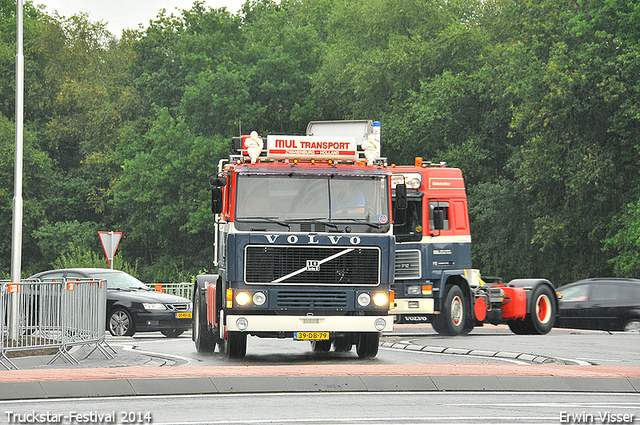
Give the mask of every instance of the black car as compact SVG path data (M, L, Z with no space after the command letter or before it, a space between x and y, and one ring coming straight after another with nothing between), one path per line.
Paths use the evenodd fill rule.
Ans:
M106 326L110 333L115 336L119 335L130 336L137 332L146 332L159 331L167 337L177 337L187 330L191 328L192 306L191 301L184 298L155 291L134 277L124 272L116 270L96 268L76 268L74 269L64 269L41 272L28 279L36 279L87 278L104 279L107 283L107 309Z
M566 285L557 289L559 301L559 319L556 326L566 328L588 329L618 331L640 331L640 280L623 278L594 278L579 281Z

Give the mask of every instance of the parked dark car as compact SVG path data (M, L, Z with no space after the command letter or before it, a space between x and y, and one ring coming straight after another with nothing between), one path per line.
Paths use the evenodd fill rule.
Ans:
M616 278L595 278L578 281L564 286L557 289L559 300L559 319L556 326L566 328L588 329L618 331L640 331L640 280L636 279Z
M110 333L115 336L119 335L130 336L137 332L146 332L159 331L165 336L174 338L191 328L192 306L190 299L184 298L155 291L134 277L124 272L116 270L96 268L77 268L73 269L64 269L41 272L28 279L38 279L85 278L105 279L107 283L107 309L106 326Z

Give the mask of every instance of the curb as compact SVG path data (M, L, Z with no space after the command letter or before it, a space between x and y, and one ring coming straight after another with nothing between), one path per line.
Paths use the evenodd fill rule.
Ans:
M59 381L4 382L0 388L0 400L133 396L213 394L346 392L432 392L455 391L527 392L593 392L616 393L640 393L640 378L602 377L597 378L589 377L532 376L520 377L515 376L411 375L367 375L363 376L283 376L227 377L135 378Z

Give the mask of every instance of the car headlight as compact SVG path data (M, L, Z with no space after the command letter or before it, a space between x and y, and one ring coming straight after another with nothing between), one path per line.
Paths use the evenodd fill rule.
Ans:
M382 307L386 305L387 305L388 301L387 295L383 293L377 293L376 295L375 293L373 300L374 304L378 307Z
M248 304L251 300L251 299L250 295L246 292L238 292L236 295L235 299L237 304L241 306L244 306Z
M166 310L166 306L164 304L160 303L142 303L143 307L147 310Z
M365 307L369 305L371 301L371 298L369 294L363 292L358 295L357 300L358 304L362 307Z

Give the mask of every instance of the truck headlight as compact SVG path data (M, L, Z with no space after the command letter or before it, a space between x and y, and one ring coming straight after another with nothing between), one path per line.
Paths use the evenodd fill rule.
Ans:
M386 322L384 319L380 318L379 318L374 321L374 326L376 330L380 331L384 330L386 326Z
M357 300L358 304L362 307L364 307L368 306L371 302L371 298L369 294L364 292L358 295Z
M419 285L412 285L407 287L407 294L410 295L420 295L421 293L421 286Z
M253 296L253 303L257 306L262 306L266 301L266 295L262 292L256 292Z
M244 306L248 304L251 300L251 299L250 295L246 292L238 292L236 295L235 299L237 304L241 306Z
M373 300L374 304L378 307L382 307L388 304L388 298L386 294L382 293L377 293L376 295L375 293Z

